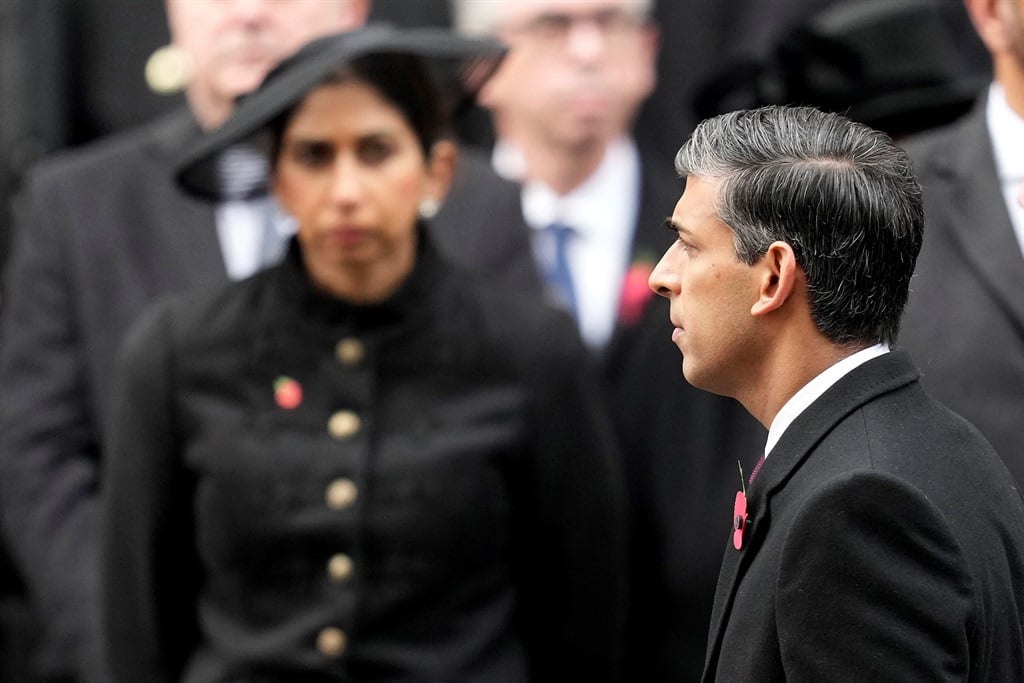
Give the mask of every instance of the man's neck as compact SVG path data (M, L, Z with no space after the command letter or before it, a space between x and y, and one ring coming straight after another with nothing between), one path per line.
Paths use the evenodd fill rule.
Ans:
M805 385L831 366L862 349L862 346L842 346L831 343L813 329L809 337L805 335L798 343L778 343L776 349L767 353L759 375L747 383L743 391L736 395L737 400L765 427L769 428L781 408ZM791 349L793 353L788 353L785 349Z
M576 189L595 173L602 163L610 143L604 141L580 144L573 147L542 144L525 141L520 146L525 162L525 181L541 182L558 194L564 196Z
M994 72L996 80L1001 84L1006 94L1006 100L1011 109L1020 117L1024 119L1024 64L1009 54L999 54L994 61Z
M232 112L232 103L225 101L220 101L202 97L190 91L186 91L186 99L195 119L203 130L210 131L218 127L228 119Z

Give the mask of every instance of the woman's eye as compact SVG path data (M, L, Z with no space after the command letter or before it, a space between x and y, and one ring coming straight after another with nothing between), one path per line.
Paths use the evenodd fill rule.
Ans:
M333 154L329 145L317 143L297 145L293 150L293 157L295 161L304 166L311 168L319 168L329 164L331 162Z
M360 157L364 162L372 164L378 163L384 161L392 154L393 147L386 139L374 137L361 142L359 150Z
M388 157L391 151L390 146L382 140L378 139L372 139L363 142L360 147L360 155L363 160L369 163L376 163L382 161Z

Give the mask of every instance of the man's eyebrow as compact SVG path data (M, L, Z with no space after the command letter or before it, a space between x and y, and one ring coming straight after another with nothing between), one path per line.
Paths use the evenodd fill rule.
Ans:
M664 227L673 232L677 234L681 233L690 234L690 231L685 227L678 223L671 217L664 220Z

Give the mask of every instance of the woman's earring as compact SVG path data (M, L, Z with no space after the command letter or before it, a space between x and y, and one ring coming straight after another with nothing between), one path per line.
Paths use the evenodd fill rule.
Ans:
M426 219L433 218L439 210L440 206L439 202L435 199L430 197L424 197L419 204L419 214L421 218Z
M145 66L145 77L147 84L152 91L159 94L173 94L179 92L185 88L192 77L193 65L191 58L185 50L177 46L170 44L157 49L148 59Z

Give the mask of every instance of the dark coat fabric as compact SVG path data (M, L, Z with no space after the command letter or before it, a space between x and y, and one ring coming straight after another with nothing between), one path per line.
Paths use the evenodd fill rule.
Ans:
M106 462L105 580L112 665L117 681L493 681L614 681L621 628L624 545L617 465L587 357L569 318L447 265L423 239L416 269L395 295L379 305L356 306L325 296L308 283L296 242L284 264L213 294L176 298L154 308L127 338L122 390L115 399L111 445ZM302 387L299 404L274 402L282 376ZM324 629L341 629L344 645L325 643ZM339 575L329 567L340 552L352 567ZM330 493L341 480L352 493L340 501Z
M852 370L803 412L784 433L747 490L748 525L740 551L728 542L717 591L704 681L1021 681L1024 675L1024 503L1008 472L978 431L929 397L917 382L918 374L907 355L892 352Z
M185 109L145 127L49 161L32 174L19 206L19 218L0 311L0 496L4 534L47 627L46 648L40 653L44 668L52 675L101 676L97 635L98 589L96 570L99 461L105 442L100 424L106 419L116 350L125 330L151 298L162 293L227 281L217 237L212 206L185 196L172 182L172 155L200 131Z
M216 228L214 205L185 194L172 179L181 150L202 134L188 110L182 108L154 122L49 160L33 171L19 200L12 254L5 270L0 318L0 508L3 533L45 628L36 658L43 675L105 681L97 623L99 607L97 566L100 469L106 442L103 426L108 420L116 351L127 329L149 302L162 294L220 286L228 282Z
M913 158L915 170L922 185L926 214L924 238L900 335L900 346L907 349L921 368L923 386L940 401L973 423L995 447L1020 486L1024 486L1024 259L1002 196L985 117L986 101L983 97L968 116L952 125L907 141L906 146Z
M668 302L647 289L647 274L671 243L672 237L663 225L681 195L682 184L670 165L641 150L641 192L630 261L638 266L629 285L646 293L636 316L621 315L609 343L599 356L604 390L629 487L630 605L627 627L626 681L696 681L702 669L713 597L721 558L720 520L728 514L739 476L737 460L748 472L763 450L766 432L736 401L694 389L683 379L679 351L671 342ZM529 229L522 216L519 185L497 177L484 154L470 154L457 173L451 195L433 227L441 248L458 262L477 269L509 289L541 293L540 279L531 250Z

